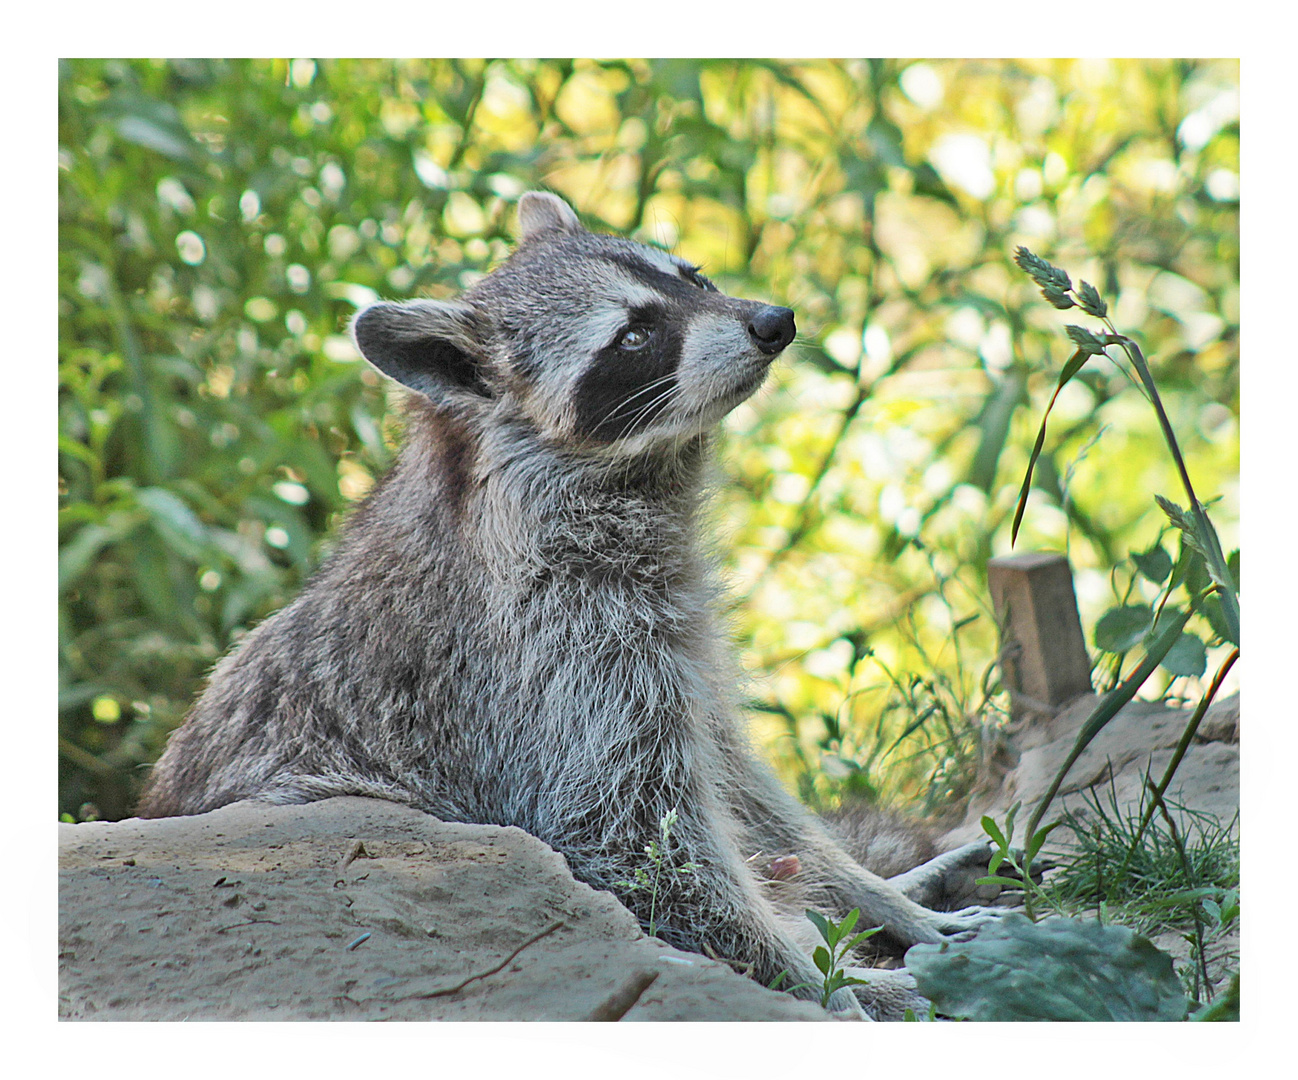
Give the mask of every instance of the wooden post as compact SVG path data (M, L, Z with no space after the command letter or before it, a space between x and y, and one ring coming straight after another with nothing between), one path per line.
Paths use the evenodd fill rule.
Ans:
M1001 666L1004 683L1011 693L1012 715L1017 718L1027 712L1053 714L1075 697L1092 691L1089 658L1081 628L1069 564L1065 555L1052 553L1029 553L991 559L988 564L988 584L1002 637Z

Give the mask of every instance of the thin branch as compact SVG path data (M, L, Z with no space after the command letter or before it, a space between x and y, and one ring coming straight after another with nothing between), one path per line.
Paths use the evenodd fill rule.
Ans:
M510 964L518 955L533 944L566 925L561 921L555 921L545 929L526 940L495 966L489 969L469 976L454 985L421 994L410 995L415 998L427 999L451 995L459 992L473 982L490 976L500 971Z

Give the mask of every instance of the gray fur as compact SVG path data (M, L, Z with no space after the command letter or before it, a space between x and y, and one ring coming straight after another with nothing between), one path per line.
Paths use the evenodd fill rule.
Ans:
M926 909L857 864L754 756L739 734L736 670L715 614L720 590L698 534L710 429L756 388L792 333L792 313L720 294L689 265L664 252L585 231L561 200L533 192L520 205L522 241L512 258L454 303L377 304L358 314L353 332L368 360L411 388L405 447L395 467L350 519L335 550L296 600L251 633L226 657L154 769L138 813L147 817L200 813L246 797L288 802L363 794L407 803L451 821L517 825L563 853L577 878L613 893L647 923L650 894L626 889L668 809L678 810L676 861L698 863L696 873L662 875L655 915L666 941L747 964L764 984L787 968L790 984L819 980L803 945L747 859L756 853L799 855L797 922L804 902L840 913L855 907L898 948L968 932L987 916L979 910L942 914ZM635 312L652 312L645 345L626 329ZM896 993L882 982L865 999ZM855 1007L842 991L834 1004Z

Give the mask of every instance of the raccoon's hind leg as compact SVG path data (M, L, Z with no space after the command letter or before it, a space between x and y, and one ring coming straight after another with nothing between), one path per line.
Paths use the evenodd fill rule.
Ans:
M856 907L860 912L860 927L883 926L880 944L902 951L917 943L939 943L946 938L963 938L974 934L980 926L1002 914L1000 910L974 907L946 913L928 909L888 882L862 867L833 839L823 824L785 790L771 771L758 762L737 737L718 723L712 729L728 771L724 792L733 812L746 826L753 841L770 854L796 853L801 869L798 881L811 903L844 913Z

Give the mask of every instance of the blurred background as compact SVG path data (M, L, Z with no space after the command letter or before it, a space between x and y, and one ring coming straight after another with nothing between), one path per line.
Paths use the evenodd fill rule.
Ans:
M850 795L939 814L957 807L995 747L1009 707L995 667L996 629L986 596L985 560L1010 551L1010 523L1041 416L1072 350L1062 326L1095 321L1053 309L1011 261L1019 244L1091 283L1108 299L1112 321L1143 344L1195 481L1229 552L1238 547L1239 70L1237 61L296 61L61 61L59 71L60 562L59 812L65 821L121 817L218 656L293 595L327 550L333 528L389 464L400 439L395 390L360 361L344 331L356 307L373 299L455 295L508 254L517 196L536 186L564 195L590 226L667 247L700 264L724 291L794 307L801 333L766 389L727 418L712 511L735 601L731 621L750 679L752 732L794 790L819 809ZM1100 356L1063 390L1053 412L1016 549L1068 552L1099 689L1113 684L1134 638L1110 612L1156 603L1160 590L1132 561L1160 542L1177 555L1153 496L1182 494L1152 411L1123 371ZM1201 651L1179 649L1145 693L1190 698L1223 652L1212 625L1194 620Z

